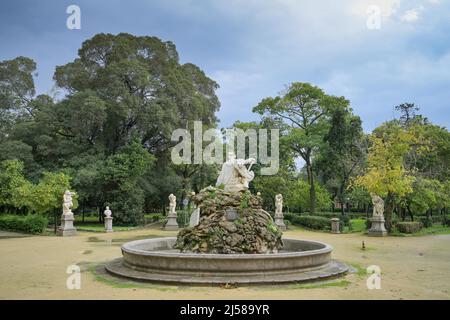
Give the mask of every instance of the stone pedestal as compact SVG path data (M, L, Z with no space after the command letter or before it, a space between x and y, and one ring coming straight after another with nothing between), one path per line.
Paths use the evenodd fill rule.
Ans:
M75 220L73 214L67 215L62 214L61 219L61 225L58 229L57 231L57 235L62 236L74 236L77 234L76 229L73 225L73 221Z
M284 216L281 212L281 214L275 214L274 218L275 222L275 223L280 230L285 231L287 230L286 226L284 222Z
M337 234L341 233L340 232L340 219L338 218L332 218L331 221L332 233Z
M168 220L164 227L164 230L167 231L178 231L179 229L177 222L177 214L175 213L169 213L168 218Z
M113 218L111 217L104 217L105 227L105 232L113 232L112 223Z
M371 227L368 231L368 236L379 237L387 236L388 233L385 227L385 220L383 216L375 216L370 219L371 223Z

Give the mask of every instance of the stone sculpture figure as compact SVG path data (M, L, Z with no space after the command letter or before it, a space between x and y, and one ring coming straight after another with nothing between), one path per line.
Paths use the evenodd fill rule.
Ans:
M111 209L110 211L109 206L106 206L106 208L104 211L105 219L104 217L105 228L105 232L113 232L112 223L113 217L111 216L112 214Z
M72 196L76 195L75 194L74 192L70 192L69 190L66 190L63 196L63 215L73 215L71 209L73 206L73 201Z
M109 206L106 206L106 208L104 212L104 215L107 217L111 217L112 213L110 209L109 210Z
M283 202L283 198L281 194L279 194L275 196L275 214L277 215L281 215L282 213Z
M379 196L373 193L371 193L371 195L373 206L373 216L375 217L379 216L383 217L384 211L384 203L383 199Z
M387 235L387 231L384 224L385 220L384 219L384 203L383 199L379 196L373 193L369 194L371 195L373 206L373 215L371 219L369 220L372 222L371 227L368 231L368 235L373 236L382 237Z
M176 196L172 194L170 194L168 198L169 200L169 207L168 220L164 227L164 230L169 231L177 231L178 229L177 217L176 208Z
M169 198L169 214L175 214L176 212L176 196L172 194L170 194L168 198Z
M250 158L245 160L243 159L236 159L234 152L229 152L227 157L227 161L223 165L219 176L216 183L216 187L223 185L226 192L235 192L244 191L249 188L249 182L253 180L254 176L254 172L250 170L252 165L256 163L256 159ZM246 165L250 165L247 169Z
M73 211L72 213L71 209L73 206L73 199L72 197L77 193L66 190L63 196L63 213L61 217L61 225L58 229L57 234L63 236L71 236L76 235L76 229L73 225L74 219Z
M275 223L282 231L286 230L286 226L284 222L284 216L282 211L283 205L283 196L280 194L279 194L275 196Z

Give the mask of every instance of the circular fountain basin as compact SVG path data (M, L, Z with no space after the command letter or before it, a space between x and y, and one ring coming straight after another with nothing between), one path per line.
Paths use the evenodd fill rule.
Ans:
M106 269L112 274L136 280L182 284L223 284L227 283L250 284L267 284L297 282L317 280L338 276L348 272L348 266L340 262L331 259L332 247L327 244L319 242L293 239L283 239L284 249L278 253L264 254L211 254L181 253L173 247L176 237L139 240L126 243L122 246L123 257L115 260L106 265Z

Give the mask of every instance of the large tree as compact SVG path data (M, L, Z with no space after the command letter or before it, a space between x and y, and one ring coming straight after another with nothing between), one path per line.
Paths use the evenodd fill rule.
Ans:
M65 96L57 102L44 95L36 96L34 88L33 75L36 65L31 59L21 57L0 63L0 141L1 159L21 159L24 163L24 173L36 183L45 171L55 172L62 169L71 175L74 187L79 194L80 206L99 209L107 203L114 204L112 208L121 223L136 223L141 220L145 204L163 205L167 197L161 192L177 193L180 185L162 174L174 171L170 167L171 132L177 128L184 128L191 120L201 120L205 126L214 125L217 121L215 114L220 105L215 92L219 86L199 68L191 63L181 64L174 43L162 41L156 37L136 36L122 33L117 35L99 34L84 42L78 52L78 57L71 62L57 67L54 76L57 87ZM162 179L154 179L150 170L154 166L158 167Z
M347 109L349 102L345 98L332 96L325 94L322 89L307 83L303 83L293 82L280 96L264 98L258 105L253 108L253 111L258 113L264 117L283 122L287 134L283 139L297 155L304 160L306 169L310 195L310 202L309 209L312 214L316 209L316 202L315 179L313 169L313 160L315 153L323 143L323 139L329 126L328 121L332 110L339 109Z
M334 199L338 200L340 204L342 214L344 214L344 204L348 203L349 195L347 192L351 178L360 173L365 164L367 149L367 139L362 129L360 118L352 114L350 110L340 108L333 111L330 121L330 128L324 139L325 143L319 151L315 164L316 170L322 183L325 184L332 194Z

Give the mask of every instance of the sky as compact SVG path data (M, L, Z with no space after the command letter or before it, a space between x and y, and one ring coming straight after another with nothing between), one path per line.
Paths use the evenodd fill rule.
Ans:
M326 93L345 97L350 100L354 112L362 118L364 129L369 132L384 122L398 116L393 107L404 102L415 102L421 109L421 113L435 123L450 128L450 0L218 0L164 0L128 1L117 0L97 1L66 0L30 1L0 1L0 60L12 59L18 56L26 56L34 59L38 66L35 80L38 93L55 94L53 75L56 66L65 64L75 59L83 41L99 33L113 33L127 32L132 34L156 36L163 40L175 42L182 63L190 62L196 64L221 86L217 93L221 102L221 108L217 115L220 120L220 127L228 127L236 121L251 121L260 119L250 110L264 98L277 95L292 81L308 82L323 88ZM69 14L65 12L70 4L79 6L81 13L81 29L69 30L65 24Z

